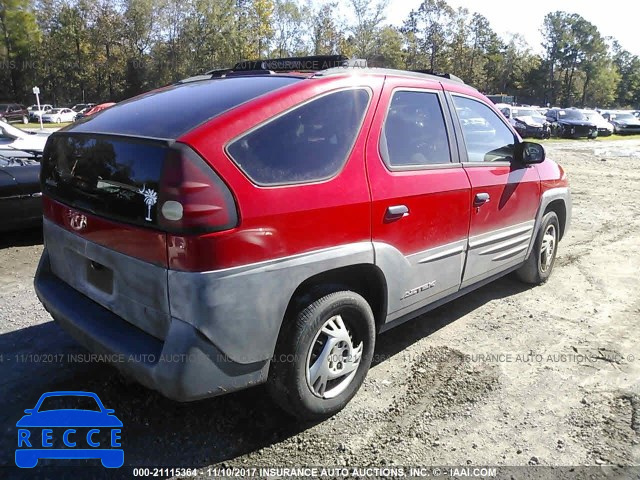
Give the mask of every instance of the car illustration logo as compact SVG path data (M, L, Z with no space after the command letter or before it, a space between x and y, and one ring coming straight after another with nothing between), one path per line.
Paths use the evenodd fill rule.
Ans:
M33 409L25 409L26 414L16 424L18 431L18 446L15 452L15 464L21 468L34 468L40 459L100 459L103 466L107 468L120 468L124 462L124 453L121 447L121 436L122 422L113 414L114 410L105 408L96 393L80 391L59 391L43 393ZM75 408L67 408L72 404Z
M71 228L77 231L84 229L87 225L87 217L83 214L69 210L67 214Z

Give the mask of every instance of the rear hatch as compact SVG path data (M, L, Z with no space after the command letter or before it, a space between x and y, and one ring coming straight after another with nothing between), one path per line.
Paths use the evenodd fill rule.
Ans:
M44 196L44 232L52 273L63 281L101 305L158 338L163 339L170 323L166 276L166 234L159 229L156 210L157 196L163 165L170 146L164 142L91 134L57 134L50 139L42 166L41 177Z
M264 76L228 78L168 87L142 95L75 123L50 137L43 156L41 178L43 193L45 243L53 274L86 296L152 335L164 339L171 319L167 288L168 261L167 246L178 241L180 245L198 243L199 236L236 227L238 220L237 209L230 189L207 162L188 146L175 140L206 121L252 99L299 81L299 78Z

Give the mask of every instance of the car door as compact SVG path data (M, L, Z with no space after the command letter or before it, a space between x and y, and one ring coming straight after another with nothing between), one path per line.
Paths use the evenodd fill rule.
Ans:
M461 288L463 288L523 263L534 229L534 223L540 197L540 180L536 168L516 163L513 159L515 143L520 141L501 115L479 98L452 93L451 98L456 111L471 112L472 117L462 121L459 117L456 122L463 135L458 135L463 167L471 184L472 211L469 227L469 240L467 256Z
M19 224L23 216L22 207L22 194L20 186L14 177L4 169L0 162L0 231L7 230L12 228Z
M18 166L18 165L6 168L5 171L12 175L15 179L18 185L18 191L21 197L21 215L25 223L29 223L42 217L42 197L41 188L39 180L40 166L39 162L33 162L27 165Z
M420 79L387 77L369 136L366 153L366 161L372 201L372 234L376 263L386 276L388 290L387 323L397 319L458 290L462 274L470 213L470 183L458 160L458 154L454 140L452 120L446 105L442 85L436 81Z

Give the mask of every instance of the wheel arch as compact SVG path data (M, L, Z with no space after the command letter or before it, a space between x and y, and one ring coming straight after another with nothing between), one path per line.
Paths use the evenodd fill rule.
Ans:
M562 239L566 230L567 216L567 210L565 202L563 199L557 199L550 202L546 207L543 213L543 216L550 212L556 213L559 223L560 229L558 241Z
M368 302L373 312L376 324L376 328L378 332L386 319L387 303L387 284L384 274L377 265L364 263L341 267L319 273L312 276L300 283L291 296L286 311L280 333L285 330L286 324L291 323L291 319L303 308L320 298L330 293L343 290L351 290L360 295Z

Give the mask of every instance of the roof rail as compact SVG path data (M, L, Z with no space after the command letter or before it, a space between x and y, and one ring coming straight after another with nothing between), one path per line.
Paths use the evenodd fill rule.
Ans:
M437 76L443 78L450 79L448 80L456 81L461 83L465 83L461 78L449 73L444 73L435 71L431 69L414 69L416 70L411 70L412 72L421 73Z
M239 62L231 69L235 72L240 71L260 71L269 70L274 72L301 71L318 71L336 67L346 66L350 60L342 55L323 55L321 56L311 56L297 57L279 58L244 61Z

